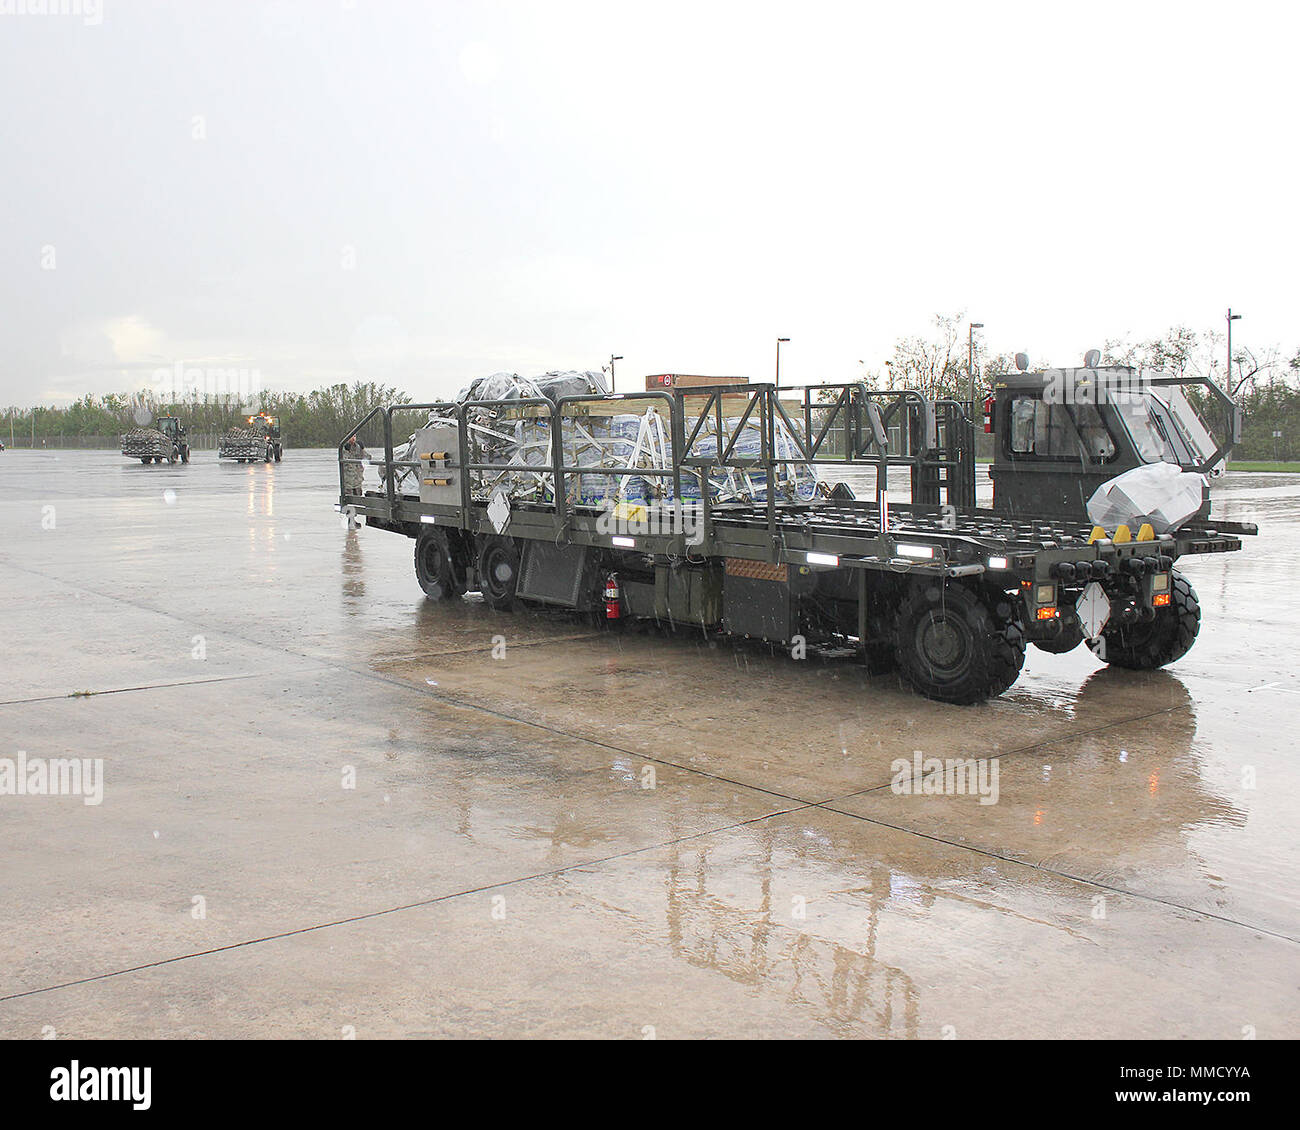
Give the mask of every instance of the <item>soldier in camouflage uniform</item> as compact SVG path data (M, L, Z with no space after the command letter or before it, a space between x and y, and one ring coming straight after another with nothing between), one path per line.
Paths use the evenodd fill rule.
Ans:
M361 494L363 490L364 464L358 462L344 463L343 477L346 493L353 494ZM363 460L368 459L368 454L359 440L354 434L345 445L345 454L349 459Z

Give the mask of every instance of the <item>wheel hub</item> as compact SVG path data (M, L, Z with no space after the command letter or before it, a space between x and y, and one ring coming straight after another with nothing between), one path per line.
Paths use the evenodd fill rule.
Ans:
M965 665L969 652L969 643L965 634L948 618L935 614L926 619L920 626L918 632L919 651L931 667L939 674L951 674L959 672Z

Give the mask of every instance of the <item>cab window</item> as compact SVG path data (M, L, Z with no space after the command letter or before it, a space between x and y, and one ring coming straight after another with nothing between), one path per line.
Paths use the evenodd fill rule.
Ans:
M1104 463L1113 458L1116 451L1115 443L1095 405L1083 404L1045 403L1040 397L1020 396L1010 401L1009 456L1022 459L1083 460L1093 463Z

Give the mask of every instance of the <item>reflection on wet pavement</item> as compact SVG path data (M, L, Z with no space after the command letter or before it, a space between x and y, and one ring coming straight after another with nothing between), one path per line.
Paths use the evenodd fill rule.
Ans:
M1300 477L1236 475L1222 483L1215 511L1262 527L1244 553L1189 564L1206 615L1198 646L1171 670L1141 674L1103 669L1090 654L1030 655L1022 680L1002 699L970 709L934 704L844 661L811 660L689 633L615 633L562 613L503 615L477 600L427 602L412 578L410 542L375 530L345 530L332 511L330 453L290 452L279 466L118 467L106 453L6 456L0 576L24 600L5 603L12 671L0 718L12 754L103 757L107 771L104 805L5 803L0 831L12 866L0 935L16 957L0 980L0 1033L33 1036L48 1022L67 1035L332 1035L346 1022L361 1035L842 1036L1237 1036L1246 1024L1263 1036L1296 1036L1300 792L1290 732L1300 689L1286 646L1300 628L1300 607L1276 584L1300 537ZM893 762L924 756L998 759L998 797L899 795ZM42 506L56 507L57 528L41 529ZM189 907L201 892L210 913L196 922Z

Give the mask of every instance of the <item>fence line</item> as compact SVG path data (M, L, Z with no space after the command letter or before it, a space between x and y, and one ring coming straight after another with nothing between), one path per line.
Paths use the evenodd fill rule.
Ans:
M8 437L0 433L0 441L15 450L120 450L121 435L101 436L37 436L33 442L32 437L15 434L11 444ZM192 450L216 450L221 432L190 432L186 438Z

